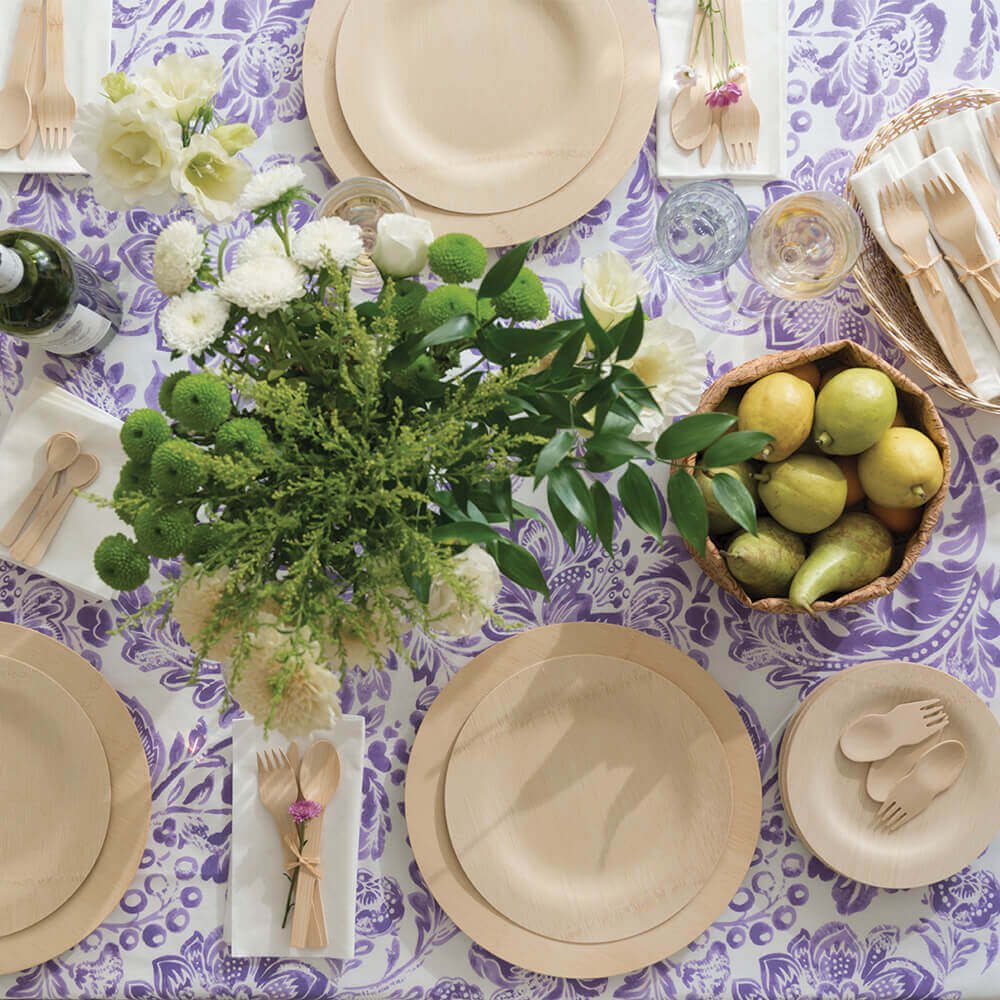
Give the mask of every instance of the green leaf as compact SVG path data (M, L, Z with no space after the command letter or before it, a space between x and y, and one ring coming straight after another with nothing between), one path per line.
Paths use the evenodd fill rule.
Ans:
M477 520L448 523L436 526L431 533L431 537L434 541L452 543L477 544L494 542L500 537L496 531L488 525Z
M591 493L595 504L597 527L597 535L608 555L613 555L613 539L615 524L615 517L613 501L608 491L602 482L596 480L591 487Z
M501 572L513 582L543 594L548 599L550 595L545 578L534 556L525 548L503 537L499 542L496 552L496 561Z
M705 556L708 529L708 518L704 495L692 476L685 470L679 470L669 478L667 489L667 500L669 509L674 521L683 537L700 555Z
M548 327L538 329L524 328L513 326L508 327L492 326L485 331L483 338L491 350L492 356L502 358L497 363L513 358L538 358L543 357L557 348L582 328L582 321L575 320L562 327L554 323Z
M619 497L626 511L640 528L650 534L655 536L662 542L662 515L658 496L646 472L636 464L630 464L618 484Z
M547 496L550 511L558 529L571 550L575 552L578 535L579 524L577 519L563 504L550 481L548 485Z
M586 445L586 466L590 471L602 472L611 470L635 458L647 459L651 457L646 448L641 444L632 440L628 437L605 430L589 439Z
M537 486L543 478L551 472L574 448L576 441L576 433L566 430L561 430L545 445L538 457L535 467L535 485Z
M584 295L581 291L579 302L582 316L586 325L586 330L594 345L595 355L598 360L603 360L611 355L614 351L617 343L595 318L585 300Z
M565 506L592 535L596 532L596 512L591 494L583 477L575 467L567 462L554 468L549 475L549 483Z
M742 527L753 535L757 535L756 505L750 493L738 478L727 473L716 474L711 478L713 494L725 512Z
M687 416L675 422L661 434L656 444L655 450L657 457L665 461L682 459L706 448L737 423L737 416L712 412Z
M775 440L772 435L758 431L744 431L730 434L717 441L706 450L700 464L710 468L729 465L749 459L758 454L765 445Z
M384 363L387 370L392 371L402 370L412 363L425 348L446 343L451 343L473 338L476 332L476 324L473 318L467 314L453 317L432 331L412 337L395 348L386 356Z
M536 520L544 523L546 519L543 514L539 509L516 500L513 503L513 511L517 518Z
M503 256L491 267L482 280L478 292L479 299L496 297L509 288L517 277L524 263L534 241L528 241L515 247Z
M634 356L641 344L644 333L645 317L638 296L633 313L614 328L611 335L620 343L616 354L616 362L626 361Z
M418 570L410 559L403 558L401 562L401 569L404 580L416 597L421 603L426 604L429 600L431 584L431 578L429 574Z

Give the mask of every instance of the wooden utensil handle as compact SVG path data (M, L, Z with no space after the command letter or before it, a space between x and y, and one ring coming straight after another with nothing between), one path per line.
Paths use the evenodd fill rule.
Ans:
M16 540L41 499L47 488L58 473L53 473L47 466L45 471L11 518L0 533L0 543L9 548Z
M38 94L44 82L44 55L43 20L40 16L37 21L26 82L28 93L32 103L32 111L28 129L17 148L20 159L26 159L33 145L38 128L37 117L37 102Z
M317 945L309 945L310 929L314 904L313 900L319 895L318 880L304 868L299 868L296 884L295 901L291 934L291 946L298 948L313 946L319 947L326 945L326 935L325 915L320 908L320 919L315 938L321 939ZM308 857L319 858L323 828L323 814L306 825L306 851Z
M317 884L313 890L309 926L307 936L307 947L312 948L325 947L328 942L326 918L321 889L321 885Z
M64 23L63 0L47 0L46 11L46 79L50 78L58 80L64 79Z
M42 0L24 0L7 79L7 83L24 83L27 77L33 48L33 43L40 26Z
M67 498L73 495L73 487L62 487L55 495L42 506L38 513L10 550L10 554L17 562L22 562L40 538L51 520L57 515L59 509Z
M725 0L726 22L730 46L733 56L737 63L746 65L746 49L742 0Z
M930 272L926 270L919 273L919 281L924 290L929 307L936 321L933 332L938 338L963 383L969 385L977 379L978 373L972 360L953 311L944 293L933 285Z
M39 538L27 554L21 561L27 566L32 567L37 566L44 557L51 543L66 517L76 497L75 492L71 492L58 509L57 513L48 522Z

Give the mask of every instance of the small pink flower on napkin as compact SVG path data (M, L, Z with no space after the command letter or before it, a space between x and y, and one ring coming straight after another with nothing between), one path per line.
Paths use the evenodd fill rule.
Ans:
M730 82L722 82L707 92L706 98L706 102L711 108L724 107L737 102L742 96L742 90L736 83Z
M296 824L300 824L316 818L322 813L323 807L318 803L312 800L304 799L293 802L288 808L288 813Z

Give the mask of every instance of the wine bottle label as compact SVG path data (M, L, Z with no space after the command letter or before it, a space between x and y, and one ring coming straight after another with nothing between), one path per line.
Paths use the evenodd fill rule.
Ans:
M5 294L11 292L19 286L24 274L24 266L19 254L4 247L0 247L0 294Z
M76 355L86 352L100 343L110 329L111 323L108 319L83 305L77 305L68 315L49 330L27 338L31 344L39 346L51 353L62 355Z

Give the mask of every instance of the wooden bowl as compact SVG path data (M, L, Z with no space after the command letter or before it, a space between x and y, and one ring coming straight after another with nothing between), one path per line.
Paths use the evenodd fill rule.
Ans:
M1000 413L1000 400L991 401L977 395L960 380L922 316L904 279L876 241L848 182L844 196L860 216L863 232L863 249L853 270L858 286L885 332L932 382L955 399L984 410ZM947 116L971 107L978 107L1000 101L1000 91L963 88L925 98L881 126L869 140L853 164L852 175L868 165L873 154L901 135L923 125L934 118Z
M731 390L745 386L768 374L789 369L814 361L822 371L837 366L875 368L885 373L896 386L899 405L909 425L924 432L940 450L945 475L940 489L923 507L921 521L912 535L895 548L890 575L883 576L862 588L841 595L832 600L820 600L814 603L813 610L818 613L868 601L891 593L910 570L931 535L947 496L951 468L950 449L943 423L930 397L907 377L869 350L851 341L841 340L811 347L763 356L731 370L710 386L702 396L697 413L715 411ZM766 598L754 600L731 574L714 541L709 538L704 559L688 546L690 552L708 576L745 606L768 613L789 614L807 613L784 598ZM687 468L693 468L697 456L691 455L685 461Z

